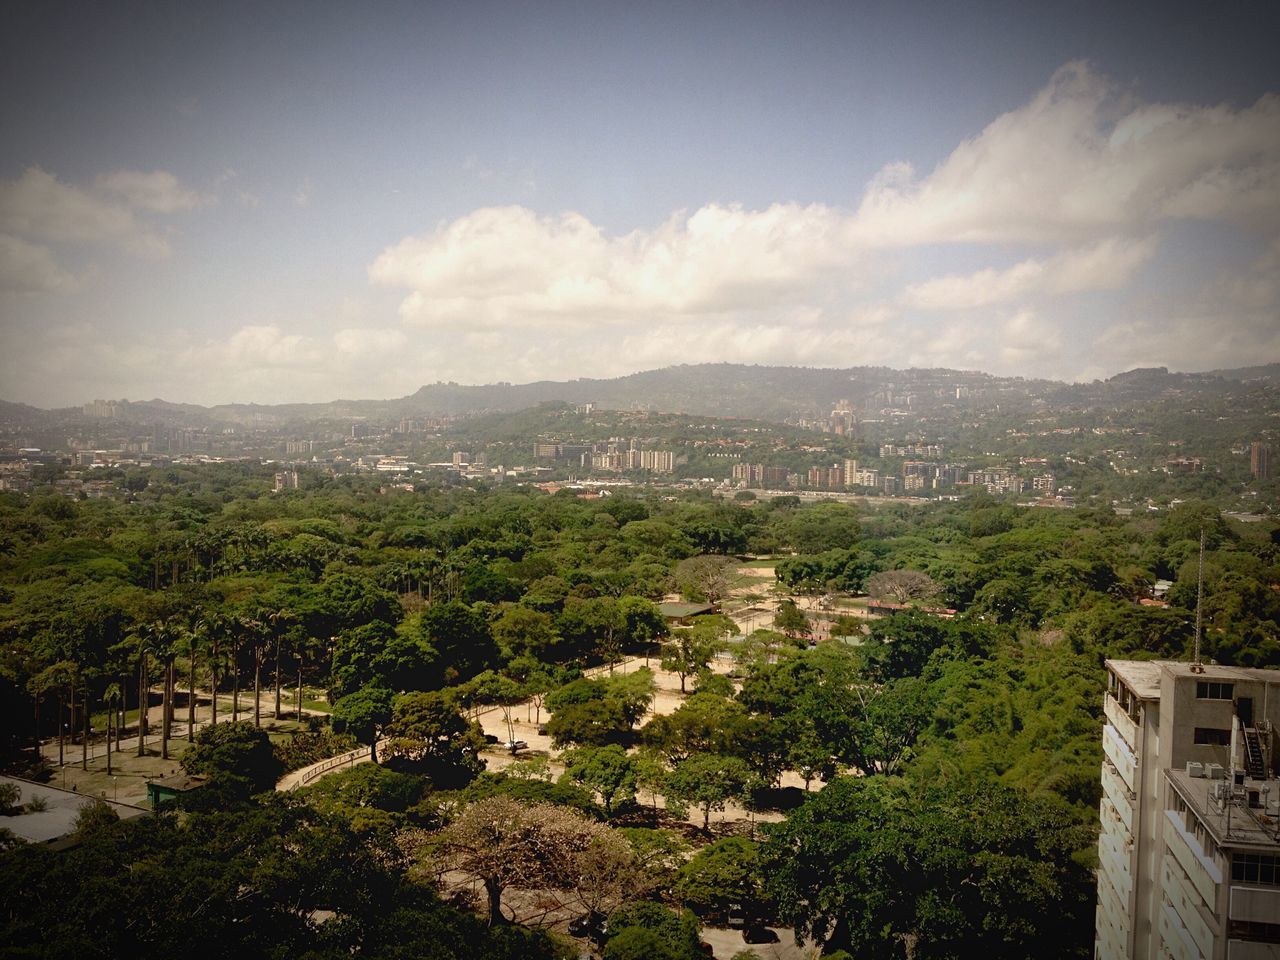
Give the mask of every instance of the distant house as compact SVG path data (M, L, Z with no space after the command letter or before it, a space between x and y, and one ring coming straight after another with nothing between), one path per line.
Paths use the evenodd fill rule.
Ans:
M203 787L207 782L207 777L179 774L165 778L147 782L147 793L148 801L154 809L166 803L174 801L178 796L186 794Z
M660 612L668 621L683 624L687 623L691 618L702 615L711 614L717 612L716 608L713 604L703 603L669 602L662 602L657 605Z

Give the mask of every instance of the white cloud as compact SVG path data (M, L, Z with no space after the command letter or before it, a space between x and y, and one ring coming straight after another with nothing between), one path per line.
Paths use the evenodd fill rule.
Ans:
M132 207L163 214L170 214L192 209L208 201L197 192L183 186L173 174L159 170L148 172L122 170L99 176L94 183L99 189L119 196Z
M401 330L393 328L346 328L334 333L333 343L340 356L356 358L388 358L404 347L409 342L406 334Z
M1016 313L1007 319L999 333L999 356L1005 365L1006 371L1027 372L1034 368L1043 368L1045 361L1055 360L1062 348L1062 338L1060 330L1031 311L1025 310Z
M1055 296L1090 291L1115 289L1128 284L1137 270L1151 259L1157 248L1155 237L1138 240L1110 238L1089 246L1069 250L1047 259L1027 259L1003 270L990 268L966 275L948 275L910 286L903 292L902 301L905 306L928 310L966 310L1041 295Z
M895 245L949 242L1027 242L1066 241L1150 225L1169 218L1226 219L1274 230L1280 219L1280 96L1266 95L1250 107L1127 104L1116 88L1081 62L1064 65L1030 104L1000 116L977 136L960 144L930 175L918 179L910 165L896 162L883 168L867 189L857 215L854 234L869 245Z
M425 324L488 324L620 322L654 316L699 316L782 306L811 299L816 287L850 288L858 257L846 240L844 219L832 207L779 204L758 212L710 204L689 215L679 212L655 230L640 230L613 238L578 213L543 218L523 207L484 208L385 250L369 268L373 283L411 289L400 310L406 322Z
M0 181L0 230L23 237L55 242L115 242L140 255L162 256L168 253L167 243L152 227L139 221L128 205L59 181L56 177L37 167L27 168L18 180Z
M1164 365L1176 370L1199 370L1237 367L1272 362L1280 356L1280 238L1274 239L1262 254L1242 268L1225 269L1205 283L1196 295L1179 302L1152 304L1149 315L1118 323L1101 332L1092 345L1093 355L1106 357L1118 370L1138 366Z
M200 205L206 200L165 171L144 172L121 170L99 176L90 190L64 182L39 167L29 167L15 180L0 180L0 231L30 240L57 243L95 243L118 244L133 253L151 257L166 256L169 251L168 241L155 225L137 217L137 213L172 214Z
M0 234L0 292L39 293L61 292L74 288L76 282L74 277L58 265L49 249L6 234Z

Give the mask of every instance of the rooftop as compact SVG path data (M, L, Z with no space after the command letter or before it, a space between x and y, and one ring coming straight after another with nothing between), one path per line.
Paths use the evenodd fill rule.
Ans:
M1263 810L1249 808L1243 803L1228 805L1221 813L1210 795L1215 783L1222 783L1226 781L1189 776L1185 770L1166 769L1165 774L1178 793L1202 822L1219 847L1253 846L1267 848L1272 855L1280 851L1280 824L1275 817L1266 817ZM1246 779L1246 788L1256 789L1270 787L1269 798L1274 800L1280 787L1280 780L1259 781ZM1230 823L1228 832L1228 808L1230 812Z
M1162 661L1107 660L1106 664L1138 699L1157 700L1160 694L1160 681Z
M12 816L0 816L0 827L10 831L21 840L40 843L52 842L71 832L82 807L98 798L18 778L0 776L0 782L17 784L21 791L19 805L26 805L34 799L42 799L46 809L35 811L24 811ZM124 820L150 812L143 808L112 801L104 801Z
M1203 664L1202 671L1193 671L1191 662L1160 660L1143 661L1131 660L1106 660L1107 664L1139 699L1150 700L1159 699L1162 672L1166 670L1176 677L1190 677L1218 681L1247 681L1280 684L1280 670Z

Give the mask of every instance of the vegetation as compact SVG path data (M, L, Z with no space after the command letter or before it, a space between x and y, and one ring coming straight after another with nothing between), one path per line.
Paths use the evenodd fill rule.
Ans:
M213 788L181 814L121 823L87 814L73 851L18 846L0 853L6 901L0 941L45 956L142 956L188 949L193 937L225 956L554 957L564 948L542 929L570 915L608 915L605 957L695 957L700 919L720 920L733 905L854 955L1086 956L1092 913L1090 863L1097 798L1103 657L1185 657L1191 642L1200 530L1206 531L1204 653L1225 663L1280 665L1280 537L1273 525L1234 523L1206 503L1184 503L1157 517L1122 518L1107 510L1019 510L979 494L960 502L859 511L845 505L620 495L595 501L564 494L445 486L402 495L343 477L274 497L251 467L152 470L134 503L0 495L0 748L7 763L30 770L37 738L49 759L83 763L85 737L101 756L171 754ZM745 637L736 551L785 551L775 564L784 602ZM544 725L555 749L488 772L481 713L516 742L521 718ZM358 742L371 760L287 794L272 790L280 773L347 750ZM669 628L654 602L674 593L716 600L724 612ZM277 724L303 725L304 690L327 690L333 727L285 739ZM765 806L775 811L754 839L726 835L719 818L741 820ZM864 591L909 608L870 620L843 595ZM1142 604L1157 577L1172 581L1165 606ZM731 679L713 668L726 649L737 661ZM484 902L467 903L462 876L485 891ZM667 686L639 660L657 656ZM682 840L666 830L687 812Z

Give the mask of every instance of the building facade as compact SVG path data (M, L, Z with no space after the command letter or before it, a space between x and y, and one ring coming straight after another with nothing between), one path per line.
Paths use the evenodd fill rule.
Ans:
M1186 958L1208 960L1280 960L1280 783L1277 779L1276 727L1280 720L1280 671L1161 661L1109 661L1104 727L1095 954L1098 960Z

